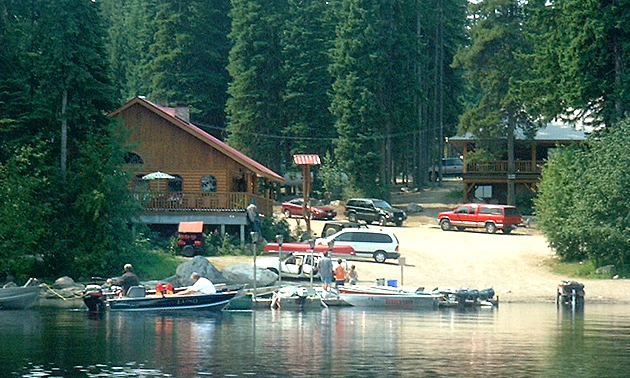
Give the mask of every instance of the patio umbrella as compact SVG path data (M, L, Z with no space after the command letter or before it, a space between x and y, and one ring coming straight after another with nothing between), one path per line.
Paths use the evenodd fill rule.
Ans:
M150 173L141 177L144 180L168 179L175 179L177 178L173 176L163 172L157 171L156 172Z
M142 180L152 180L171 179L176 179L176 177L166 173L158 171L156 171L143 176L142 175ZM159 190L159 180L158 182L158 192Z

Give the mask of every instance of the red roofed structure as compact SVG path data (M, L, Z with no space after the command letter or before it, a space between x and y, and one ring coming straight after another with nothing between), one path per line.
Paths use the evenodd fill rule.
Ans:
M320 160L319 155L313 154L309 155L305 154L295 154L297 155L293 155L294 164L297 165L321 165L321 161Z
M215 229L225 232L227 227L237 228L243 238L246 223L245 208L254 200L260 213L271 216L273 203L269 187L285 182L280 175L201 129L188 120L188 107L166 107L157 105L141 97L135 97L107 116L121 121L124 128L128 131L127 144L133 148L126 160L126 167L134 176L129 185L130 189L141 202L145 210L140 219L146 223L175 225L183 221L202 221L208 230ZM142 180L143 176L158 171L166 173L175 179Z

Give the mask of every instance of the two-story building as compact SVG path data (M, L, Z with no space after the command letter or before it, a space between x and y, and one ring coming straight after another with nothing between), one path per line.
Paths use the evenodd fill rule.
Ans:
M514 177L517 197L526 193L535 194L537 184L540 179L541 169L544 163L553 153L554 149L558 146L584 142L588 135L582 130L575 129L572 125L554 122L538 129L532 138L527 138L519 128L515 133L515 173ZM508 167L507 151L500 161L471 161L467 158L470 151L474 151L480 140L469 133L462 136L456 136L448 138L447 142L460 152L463 156L464 161L463 174L463 191L462 202L482 201L505 204L507 200ZM507 148L507 143L504 138L502 141ZM493 140L495 144L501 140Z
M272 187L285 181L282 177L268 168L226 144L190 122L188 107L171 108L157 105L141 97L135 97L108 116L120 121L126 131L126 140L132 151L126 158L126 168L134 175L128 186L145 209L140 216L141 221L150 225L169 225L174 226L183 221L203 221L208 230L239 232L243 241L247 222L245 209L254 200L260 214L271 216L273 211ZM167 175L146 175L160 171Z

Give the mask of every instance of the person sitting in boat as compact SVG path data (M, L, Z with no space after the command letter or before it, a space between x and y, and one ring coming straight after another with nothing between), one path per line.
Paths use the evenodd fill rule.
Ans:
M199 273L193 272L190 277L194 284L187 289L177 293L178 295L199 294L216 294L216 289L213 284L210 280L204 277L200 277Z
M355 285L358 281L358 274L356 270L355 265L351 265L351 269L349 271L347 275L347 279L350 285Z
M122 288L122 295L126 295L130 287L135 286L139 286L140 284L139 278L137 276L133 271L133 266L128 263L124 265L124 271L123 275L116 279L109 278L106 284L119 286Z

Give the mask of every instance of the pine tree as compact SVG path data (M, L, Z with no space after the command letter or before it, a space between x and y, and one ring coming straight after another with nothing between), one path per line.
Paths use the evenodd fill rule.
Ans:
M150 58L142 73L149 84L148 97L158 103L166 105L190 105L191 120L201 126L210 126L217 136L224 127L225 119L224 112L228 77L226 69L229 46L227 38L230 26L228 16L229 0L200 1L188 0L160 0L153 24L153 42L149 50Z
M515 204L514 159L514 136L515 128L531 125L531 117L525 112L524 101L521 97L519 82L525 80L529 77L526 60L521 57L529 53L530 49L522 29L523 21L523 10L518 0L486 0L470 6L474 21L470 29L472 45L460 51L455 58L455 64L465 69L468 81L480 90L481 97L476 105L465 112L460 120L460 131L468 131L479 137L505 137L507 141L508 171L508 204Z
M281 38L286 12L286 2L279 0L268 1L258 0L233 0L230 15L233 21L230 36L233 46L229 55L228 71L232 80L228 87L229 98L227 102L228 125L227 129L230 134L227 140L230 145L274 170L279 171L282 157L278 152L278 141L276 137L280 135L285 126L282 116L283 110L282 94L285 86L282 70L281 45Z
M287 141L290 153L316 153L323 157L327 152L332 150L332 141L336 134L329 108L329 93L331 89L331 79L328 69L330 60L328 52L332 46L334 35L334 25L331 19L331 11L328 3L321 0L290 0L286 31L282 36L283 58L283 67L286 77L286 87L283 94L284 114L287 124L282 134L288 137Z
M415 2L383 2L364 0L348 0L340 2L337 18L340 22L338 26L332 60L331 71L334 79L331 109L336 118L336 126L339 137L336 141L336 156L351 179L353 186L368 195L377 195L388 198L394 174L392 170L394 155L393 145L415 133L415 105L413 101L416 93L414 63L416 49L415 28L415 18L408 16L415 13ZM404 153L398 157L404 160Z
M100 2L77 0L61 0L53 2L35 0L30 2L16 2L19 6L3 9L12 21L2 31L1 38L11 44L15 60L10 68L15 71L5 77L16 79L13 93L27 99L24 106L9 113L10 125L29 138L12 138L15 134L9 129L5 135L12 139L3 144L10 158L0 162L3 195L0 207L0 238L4 243L7 239L23 235L10 229L29 230L29 237L24 237L24 244L14 243L11 255L2 265L3 273L28 274L32 266L17 265L15 259L27 254L43 256L45 275L75 274L87 271L85 266L77 265L77 256L90 256L97 251L105 249L113 255L124 256L123 250L133 242L133 234L126 226L133 216L133 208L123 205L130 198L113 191L113 187L126 187L126 177L106 162L121 160L122 148L113 135L110 122L104 115L115 107L115 91L111 84L104 44L105 31L100 17ZM76 241L78 227L93 231L83 234L80 244ZM94 211L103 200L108 203L102 211ZM89 182L83 179L87 174L100 178ZM20 210L20 218L9 213ZM11 82L0 78L0 84ZM107 223L107 227L91 227ZM126 242L114 244L113 239ZM91 158L83 160L87 153ZM91 216L85 216L87 208Z
M544 1L529 1L527 7L528 12L527 25L535 50L533 66L537 69L538 86L531 92L532 102L540 106L549 118L559 115L572 119L589 117L597 124L612 125L626 114L630 97L628 86L630 82L630 74L626 68L630 46L630 2L617 0L595 1L565 0Z

